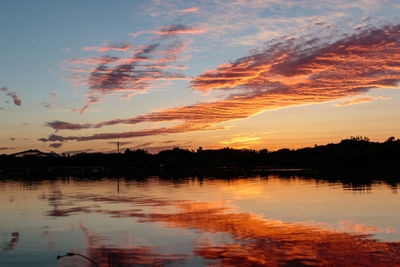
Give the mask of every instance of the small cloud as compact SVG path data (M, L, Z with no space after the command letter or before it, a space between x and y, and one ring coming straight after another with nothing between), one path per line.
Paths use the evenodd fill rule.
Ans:
M21 101L16 92L10 91L7 87L3 86L5 87L0 88L0 90L6 92L6 95L11 96L11 97L13 100L14 104L19 106L20 104L21 106Z
M53 143L49 145L49 147L54 148L58 148L62 146L64 144L60 143Z
M101 98L93 96L89 96L87 99L86 103L79 111L81 114L85 112L89 107L92 104L96 103L100 103L102 102Z
M168 35L187 34L197 34L206 32L206 30L204 29L198 28L198 29L185 25L180 24L176 25L169 25L161 27L157 32L156 30L156 34L164 35Z
M17 94L14 92L10 92L6 94L10 96L11 96L14 102L14 104L19 106L20 104L21 106L21 101Z
M50 90L47 101L42 102L42 105L47 108L49 109L54 105L56 100L58 96L59 95L57 95L55 90Z
M189 13L198 12L199 11L197 7L193 7L191 8L185 9L180 11L180 12L185 13Z
M370 96L372 97L362 97L355 99L343 102L334 105L337 106L346 106L358 104L363 103L370 103L377 100L387 100L391 98L380 96L376 97Z
M57 121L57 120L55 121L47 122L46 125L52 128L57 131L60 130L78 130L83 129L90 128L93 126L90 124L74 124L62 121Z
M46 102L42 102L42 105L47 108L50 109L52 107L51 103Z
M115 43L100 47L92 46L83 47L81 50L84 51L94 51L104 53L104 52L115 51L125 51L125 52L133 49L136 46L130 45L130 44L126 42L121 42L123 43Z

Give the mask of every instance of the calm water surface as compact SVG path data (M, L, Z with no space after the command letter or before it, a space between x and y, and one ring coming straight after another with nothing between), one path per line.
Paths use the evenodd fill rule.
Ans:
M6 180L0 181L0 266L95 266L79 256L66 257L56 260L57 255L64 255L68 252L80 253L93 259L101 266L124 266L202 266L206 265L249 266L265 265L270 266L400 266L400 201L399 188L382 183L375 183L367 187L354 188L338 183L331 183L295 177L288 178L273 176L253 177L227 180L209 179L187 179L176 181L165 181L156 177L141 181L119 179L85 180L75 178L33 182Z

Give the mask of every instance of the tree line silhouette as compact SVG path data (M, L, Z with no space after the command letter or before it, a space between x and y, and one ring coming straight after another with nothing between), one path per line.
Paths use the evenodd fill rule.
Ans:
M392 169L396 168L400 158L400 140L392 136L383 142L372 142L368 137L356 136L343 140L338 143L333 143L298 149L282 149L275 151L270 151L266 149L256 150L224 148L220 149L205 149L199 148L195 151L176 147L172 149L161 151L156 154L150 154L141 149L134 150L126 149L124 153L80 153L73 155L65 154L59 155L51 154L47 157L39 157L31 156L17 157L13 155L0 155L0 170L4 173L17 170L21 172L28 172L33 170L46 172L66 170L65 172L83 171L94 172L142 172L156 174L163 170L172 170L176 171L194 169L249 168L273 169L280 168L349 168L366 169L380 167Z

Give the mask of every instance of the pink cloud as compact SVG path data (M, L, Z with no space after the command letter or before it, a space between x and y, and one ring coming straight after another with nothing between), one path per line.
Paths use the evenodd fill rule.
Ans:
M120 94L125 95L120 99L126 99L140 92L144 92L152 88L154 82L162 80L166 81L183 80L190 79L179 71L187 68L181 65L175 65L174 62L183 60L180 56L188 46L188 42L183 42L176 38L178 34L193 30L191 27L183 25L170 25L161 28L153 33L166 38L160 38L154 43L137 46L125 42L109 45L102 47L85 47L81 50L88 51L96 51L101 53L110 52L122 52L115 56L105 56L85 58L76 58L63 62L68 66L64 68L71 73L63 77L76 86L83 86L88 87L87 100L84 106L78 110L82 113L85 112L91 104L100 102L94 100L95 95L102 96ZM72 109L75 111L79 109Z
M75 111L79 111L81 114L85 112L91 104L100 103L102 102L102 99L100 97L92 96L94 95L89 95L87 98L87 100L84 106L79 110L80 109L76 110L72 110Z
M16 92L11 91L6 87L5 86L0 89L0 90L6 92L6 95L11 97L12 98L15 105L20 106L22 102L20 98L19 97Z

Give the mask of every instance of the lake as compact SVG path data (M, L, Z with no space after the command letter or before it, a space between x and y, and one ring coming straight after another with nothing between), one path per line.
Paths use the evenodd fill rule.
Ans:
M18 180L0 180L0 266L96 266L79 255L65 255L70 252L81 254L93 260L100 266L199 266L212 265L221 266L400 266L400 186L377 182L367 185L352 186L348 184L291 176L268 175L230 179L204 178L191 178L168 180L152 177L140 180L118 178L96 179L68 178L36 181ZM56 259L57 255L66 256Z

